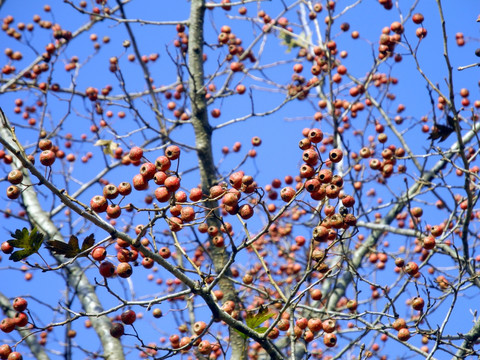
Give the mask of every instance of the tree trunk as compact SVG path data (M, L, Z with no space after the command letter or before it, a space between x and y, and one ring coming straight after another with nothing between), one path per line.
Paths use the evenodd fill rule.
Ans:
M192 122L194 127L195 137L201 180L202 191L208 195L211 186L215 184L217 171L214 163L212 151L212 130L208 120L207 106L205 98L203 61L203 47L204 39L203 35L205 4L204 0L192 0L191 6L189 30L188 56L189 78L189 93L192 110ZM247 359L247 342L239 333L230 327L229 333L232 352L231 359ZM215 269L218 273L223 269L228 259L228 255L224 248L219 248L212 246L211 248L213 261ZM225 277L219 280L219 285L224 294L224 300L233 300L238 306L239 302L233 283ZM220 222L211 216L208 220L209 225L214 225L220 228ZM205 205L212 210L218 207L217 201L210 201ZM224 274L229 275L230 269Z

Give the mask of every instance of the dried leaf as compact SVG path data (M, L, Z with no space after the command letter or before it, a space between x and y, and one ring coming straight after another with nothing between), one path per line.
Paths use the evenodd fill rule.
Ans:
M94 245L94 235L92 234L85 238L82 244L81 249L78 244L78 239L75 235L71 235L68 243L58 240L48 240L47 243L46 248L50 250L55 254L59 255L63 255L67 258L73 258L79 254L83 252ZM88 254L86 253L80 256L87 256Z
M108 155L113 156L115 151L118 147L119 145L111 140L106 140L100 139L93 145L98 146L102 146L103 148L103 152Z

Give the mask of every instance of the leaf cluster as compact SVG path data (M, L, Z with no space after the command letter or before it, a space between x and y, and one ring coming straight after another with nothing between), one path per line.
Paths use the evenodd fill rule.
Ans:
M40 233L35 226L30 232L27 228L19 229L10 235L13 238L7 241L10 246L21 249L13 252L10 256L9 259L15 262L23 260L33 254L38 253L41 246L44 241L44 235ZM73 258L77 256L87 257L86 250L92 247L95 242L94 235L90 234L83 241L81 248L80 249L78 239L75 235L71 235L68 243L58 240L46 240L47 245L45 247L53 253L57 255L62 255L68 258Z

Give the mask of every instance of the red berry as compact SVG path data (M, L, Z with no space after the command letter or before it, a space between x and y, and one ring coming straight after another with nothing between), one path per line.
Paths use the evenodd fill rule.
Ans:
M121 216L121 208L120 206L115 204L110 204L112 205L108 205L106 210L107 214L111 219L115 219Z
M403 328L405 328L407 327L406 322L403 318L399 318L395 320L392 325L393 328L398 331Z
M419 297L415 297L412 301L411 305L414 310L423 310L425 303L423 299L424 298Z
M10 172L8 175L8 180L10 183L14 185L19 184L23 181L23 174L21 170L15 169L11 171Z
M358 306L358 305L357 301L356 301L352 299L348 301L346 305L347 309L349 309L351 312L355 312Z
M148 187L148 180L144 178L141 174L136 174L133 178L132 183L133 181L133 187L138 191L146 190Z
M241 62L232 62L230 65L230 69L234 72L239 72L244 70L244 64ZM220 111L218 109L213 109L212 112L216 110ZM212 116L215 117L213 113L212 114ZM218 116L220 116L219 114Z
M131 276L133 272L133 270L130 264L126 262L121 262L123 263L118 264L116 270L117 275L123 278L127 278Z
M152 314L155 318L159 318L162 317L163 314L161 310L162 309L156 308L154 310L153 308Z
M154 265L155 263L153 259L146 257L144 258L143 259L141 265L146 269L151 269Z
M164 184L168 191L173 192L174 192L180 188L180 180L178 177L174 176L170 176L166 178Z
M398 331L398 335L399 340L403 341L407 341L410 337L410 333L408 329L407 328L403 328Z
M348 195L342 199L342 204L346 207L353 207L354 203L355 205L355 200L352 196Z
M8 355L7 360L22 360L23 358L23 356L18 352L12 352Z
M115 199L119 194L119 190L116 186L112 184L107 184L103 189L103 196L107 199Z
M11 347L7 344L2 344L0 347L0 359L7 359L8 357L12 351Z
M425 38L427 35L427 30L425 28L421 27L416 29L416 36L421 39ZM463 106L468 106L469 102L467 101L466 100L467 103L468 104ZM462 100L462 106L464 102L465 99Z
M40 155L40 161L42 165L46 166L50 166L55 162L56 156L54 151L50 150L44 150Z
M404 259L402 258L396 258L395 261L395 265L398 267L403 267L405 263L404 264Z
M0 330L1 330L6 333L8 333L12 332L15 328L16 324L14 319L10 318L4 318L0 323Z
M394 33L398 34L402 34L404 30L404 29L403 25L399 22L398 21L394 21L391 25L390 28Z
M238 203L239 198L238 194L232 191L228 191L222 198L222 202L223 204L228 206L235 207Z
M242 280L244 284L248 285L253 283L253 276L250 274L248 273L243 276Z
M326 195L329 199L333 199L337 198L339 194L341 189L338 186L331 184L325 188L326 194Z
M277 328L281 331L287 331L289 329L290 325L289 320L287 319L280 319L280 320L277 324Z
M212 347L211 343L207 340L203 340L198 344L197 348L200 353L204 355L207 355L211 353L212 351Z
M136 315L135 311L131 310L127 310L121 314L121 319L124 324L129 325L130 325L134 323L136 319Z
M314 340L314 336L315 337L313 332L308 330L304 332L303 339L304 339L306 343L308 343Z
M183 222L190 222L194 220L195 218L195 211L192 207L188 206L184 207L182 207L181 211L180 216Z
M157 200L160 202L165 203L163 202L168 202L171 197L172 193L165 187L159 187L155 190L154 194Z
M462 88L460 91L460 95L463 97L468 97L469 95L469 90L465 88Z
M14 299L12 305L14 309L18 312L24 312L27 308L28 304L27 300L21 297L18 297Z
M412 16L412 21L416 24L420 24L424 21L424 17L421 13L417 13Z
M215 118L219 118L221 114L221 111L218 109L212 109L211 112L212 117Z
M234 188L238 190L240 190L241 189L243 176L245 175L243 171L238 171L230 175L229 180L230 185Z
M99 271L102 276L107 278L112 277L115 273L115 267L111 262L107 261L103 262L102 262L99 267Z
M343 152L339 149L332 149L329 154L329 158L333 163L337 163L341 161L343 158Z
M122 196L126 196L130 194L132 190L131 184L127 182L121 182L118 187L118 191Z
M110 329L110 333L112 337L119 338L124 334L124 327L122 323L116 322L117 323L113 323Z
M333 347L335 346L337 342L337 338L335 334L331 333L326 333L324 336L324 344L328 347Z
M163 185L166 178L168 177L165 172L161 171L157 171L154 175L153 179L156 185Z
M296 245L300 247L301 246L303 246L306 242L306 240L304 236L298 235L300 236L296 236L295 239Z
M184 203L187 202L187 194L183 191L177 191L175 194L175 198L176 202L180 203Z
M412 276L413 276L417 273L418 273L419 268L417 264L414 262L408 262L404 267L404 271L408 274Z
M90 206L92 209L94 211L98 213L106 212L108 204L106 198L100 195L97 195L93 197L90 202Z
M156 159L155 164L155 165L158 171L166 171L170 169L171 164L170 159L166 156L160 156Z
M312 332L315 333L322 330L323 329L322 322L319 318L312 318L308 320L307 325L308 329Z
M202 190L199 188L197 187L190 190L189 198L190 200L195 202L201 200L203 195Z
M171 254L170 250L166 247L163 247L159 249L159 254L162 258L166 259L170 258Z
M176 145L170 145L165 149L165 153L166 157L170 160L175 160L179 158L181 152L180 148Z
M301 329L303 330L307 328L308 324L308 320L305 318L301 318L296 321L296 326L297 326Z
M310 295L313 300L317 301L321 300L323 295L320 289L313 289L310 291Z
M134 161L139 161L142 159L143 155L143 151L140 147L134 146L136 147L132 147L128 155L131 161L136 162Z
M220 185L215 185L210 188L210 198L212 199L216 199L220 197L221 196L223 196L226 191L225 188Z
M185 351L191 349L192 345L191 343L190 345L191 339L191 338L187 336L188 337L184 337L180 340L179 347L182 347Z
M206 329L207 325L204 321L196 321L198 322L194 323L193 330L193 332L197 335L199 335Z
M177 232L181 230L182 228L183 221L180 218L176 217L171 217L168 219L168 223L171 231L173 232Z
M314 128L312 129L310 129L308 133L308 140L309 140L313 143L319 143L323 138L323 133L320 129Z
M254 136L251 140L252 145L258 147L256 146L260 146L262 142L261 138L257 136Z
M238 94L244 94L246 92L246 88L245 85L241 84L239 84L238 86L237 84L236 90Z
M293 71L297 73L301 73L303 70L303 65L299 63L295 64L293 67Z
M432 228L430 229L431 235L435 237L440 236L443 232L444 228L441 224L441 226L432 226Z
M411 214L415 217L421 217L423 214L423 209L420 207L413 207L411 210Z
M242 219L246 220L250 218L254 215L254 211L251 205L247 204L243 204L238 210L238 214L242 217Z
M318 191L321 185L319 181L320 180L313 178L315 179L310 179L305 182L305 188L308 192L312 193Z
M156 172L156 165L152 163L148 162L143 164L142 165L140 168L140 173L144 178L147 181L153 179L154 176Z
M3 241L1 245L1 249L4 254L11 254L13 252L14 248L14 247L10 245L7 241Z
M17 312L13 318L17 327L25 327L28 323L28 316L23 312Z
M303 150L305 150L309 149L312 145L311 141L310 140L305 138L299 141L299 148Z
M322 326L325 333L331 333L334 331L335 331L336 326L336 322L335 321L331 319L326 319L328 320L323 321Z
M435 248L436 244L435 238L432 236L428 236L423 239L423 248L427 250L431 250L431 249Z
M337 174L332 177L331 184L333 184L340 188L342 188L344 183L343 181L343 177Z
M13 200L17 199L20 195L21 194L21 190L15 185L10 185L7 189L6 194L7 192L7 197L12 200Z
M382 164L380 160L374 158L370 160L369 165L372 170L379 170L382 166Z
M329 231L327 227L320 225L318 226L316 226L313 230L313 240L321 242L327 240L329 233Z
M91 255L94 260L98 261L102 261L106 258L107 252L104 246L97 246L91 251Z
M43 151L52 149L53 145L52 141L49 139L41 139L38 144L40 149Z
M294 198L295 194L295 190L291 187L285 187L281 190L280 195L283 201L288 202L289 202Z
M302 155L302 160L306 163L310 165L314 166L317 164L319 156L316 150L312 148L305 150Z
M326 184L330 183L332 181L333 175L331 171L332 170L324 169L320 171L318 175L318 179L319 179L321 183Z

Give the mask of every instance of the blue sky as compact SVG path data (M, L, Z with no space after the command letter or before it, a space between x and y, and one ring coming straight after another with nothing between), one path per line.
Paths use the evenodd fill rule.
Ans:
M328 135L333 131L327 120L319 124L313 121L313 114L318 110L318 98L313 90L307 100L290 102L272 115L256 116L215 131L213 138L214 155L221 175L226 175L240 163L250 148L250 138L260 136L263 140L255 159L248 158L240 169L254 176L260 187L287 175L295 176L302 161L298 143L303 128L318 126ZM60 120L64 121L59 133L62 137L71 132L75 140L72 150L79 159L89 151L95 153L88 166L57 164L52 175L60 187L68 187L70 194L98 173L110 158L91 146L97 139L90 129L93 123L98 125L100 117L92 113L92 103L75 98L70 107L68 94L62 92L42 98L38 90L1 93L1 106L12 122L16 124L18 137L29 149L37 140L38 132L28 128L21 116L13 113L15 98L23 98L26 105L33 105L38 98L49 105L45 108L39 106L34 116L39 122L44 111L44 127L49 131L55 129ZM138 62L130 63L125 58L133 49L125 50L121 43L129 37L124 26L113 21L104 21L78 37L62 51L56 64L50 64L50 71L41 76L44 82L51 73L53 83L83 91L90 85L102 89L109 83L113 86L112 94L122 94L118 78L108 70L109 58L115 56L119 58L126 89L130 92L144 91L146 87ZM296 49L289 54L276 36L261 38L253 48L263 69L252 69L246 74L235 74L229 87L233 89L239 82L247 86L247 94L215 99L208 109L221 109L221 117L210 120L213 127L250 114L253 110L257 114L276 108L285 100L285 86L290 82ZM348 50L348 55L342 62L352 75L361 78L370 70L382 28L406 16L413 1L401 2L400 7L387 12L377 2L366 0L333 24L331 35L340 50ZM405 104L404 123L398 127L414 153L425 154L430 144L419 122L423 115L431 119L434 114L425 82L416 70L416 66L404 42L394 49L404 57L402 62L387 61L379 67L379 71L397 79L399 83L391 88L396 100L385 100L385 109L393 115L399 104ZM479 24L475 22L480 9L476 1L464 0L462 4L446 1L442 4L446 23L447 41L454 77L454 90L457 101L460 88L469 88L471 105L478 98L478 71L475 67L461 72L454 69L479 61L474 52L479 45ZM259 7L275 18L283 9L282 1L248 3L247 17L239 16L237 11L207 10L205 29L206 76L215 76L213 82L219 90L227 77L223 64L226 48L217 49L217 38L220 27L227 23L236 35L242 38L242 46L247 47L260 32L260 27L250 21ZM174 25L163 26L131 24L142 55L159 54L159 60L147 63L156 87L174 85L180 76L185 82L187 69L176 70L175 63L183 61L173 46L176 32ZM40 324L58 320L47 309L64 300L65 290L60 274L35 272L31 282L23 282L24 273L14 266L3 256L0 267L6 274L4 294L11 297L22 295L37 297L40 292L43 304L32 299L35 308L34 315ZM442 91L446 91L446 69L437 5L432 1L420 0L415 11L423 13L428 34L418 47L419 64L425 73ZM2 17L12 13L15 22L31 22L35 13L73 32L86 23L87 18L78 16L71 6L62 2L52 2L52 13L45 13L42 8L48 2L28 0L21 2L7 0L0 13ZM181 1L172 2L143 0L133 2L125 7L128 18L155 21L182 21L188 18L189 2ZM118 141L124 149L148 140L149 132L137 132L141 124L125 102L114 100L104 106L115 114L108 122L119 135L131 134ZM146 342L155 341L171 332L177 319L183 322L181 309L169 308L171 304L160 304L165 317L157 321L148 312L137 328ZM14 63L18 70L28 65L51 39L51 31L36 28L33 34L25 36L22 45L14 41L4 33L0 33L0 42L6 47L23 51L23 60ZM112 287L126 298L140 298L161 294L164 290L147 280L148 271L138 268L130 282L111 281ZM377 188L377 197L365 199L367 206L375 206L379 197L387 202L406 189L403 177L389 180L389 191L373 183L365 188ZM187 190L199 184L198 173L194 170L197 163L194 151L182 153L180 169L186 172L181 183ZM363 131L366 136L375 135L374 120L382 121L378 113L367 110L351 121L351 126ZM54 217L67 237L71 232L86 231L80 238L94 231L78 219L69 224L63 210ZM105 176L110 182L129 181L139 170L133 167L121 167ZM190 125L183 125L171 138L179 143L193 145L193 133ZM155 124L148 97L134 101L142 116L148 122ZM72 84L72 74L64 71L64 66L72 56L78 56L82 68ZM409 18L406 22L405 37L413 47L417 47L416 26ZM344 140L354 152L366 144L366 139L350 134ZM300 34L300 16L296 8L286 14L295 33ZM4 237L16 228L25 226L25 222L12 219L3 223ZM446 212L431 210L424 221L433 223L443 221ZM40 186L39 195L47 210L58 205ZM221 152L223 146L231 148L236 141L243 143L241 151L224 157ZM151 162L162 153L155 141L146 155ZM96 184L79 199L86 202L103 188ZM2 198L3 208L18 213L20 205ZM348 99L349 79L343 78L339 97ZM83 326L75 324L74 328L79 332L78 343L93 338L88 332L80 332ZM466 46L458 47L455 43L455 33L465 33ZM403 238L391 237L391 251L406 243ZM153 192L154 186L130 199L141 204L145 195ZM101 289L106 308L118 302ZM100 132L102 139L115 139L112 130L105 129ZM391 261L383 276L394 284ZM208 314L199 302L198 317L208 319ZM68 184L62 180L60 170L72 173ZM96 53L91 37L95 33L101 46ZM153 277L165 280L172 277L160 270ZM344 22L350 23L350 32L342 33L339 26ZM342 0L337 2L337 10L355 2ZM435 115L442 124L446 115L436 108ZM440 157L422 159L428 168ZM415 295L415 288L410 286L402 299ZM410 163L408 175L410 180L418 176ZM192 246L193 235L187 234L184 239L186 246ZM400 145L391 132L386 131L392 144ZM450 177L451 185L461 185L463 180ZM356 29L361 39L353 40L349 34ZM440 145L446 148L454 142L453 136ZM304 61L304 77L309 78L309 65ZM466 118L472 113L469 106L460 113ZM309 237L309 228L300 228L298 233ZM428 193L420 198L428 204L433 199ZM126 337L127 349L135 343L134 338ZM92 279L96 276L96 269L91 266L88 272ZM147 221L147 215L135 219L135 224ZM259 229L262 219L252 223L252 229ZM466 320L459 331L467 331L470 325ZM324 37L325 29L323 21L319 21L320 31ZM253 263L242 263L239 268L248 269ZM313 28L311 42L319 42ZM88 142L80 142L80 134L86 134ZM100 42L104 36L110 36L109 44ZM166 107L168 100L161 96L161 106ZM126 118L118 118L118 111L126 112ZM108 235L98 231L97 241ZM466 316L465 307L459 306L461 316ZM62 342L62 335L60 331L54 335ZM418 335L412 342L419 345L420 339ZM136 357L136 350L131 350L130 358ZM172 119L172 113L165 109L165 114ZM237 232L236 240L241 241L241 232ZM2 55L2 67L8 58ZM74 302L72 306L78 310L79 304ZM10 169L3 165L6 174ZM325 9L318 18L325 16Z

